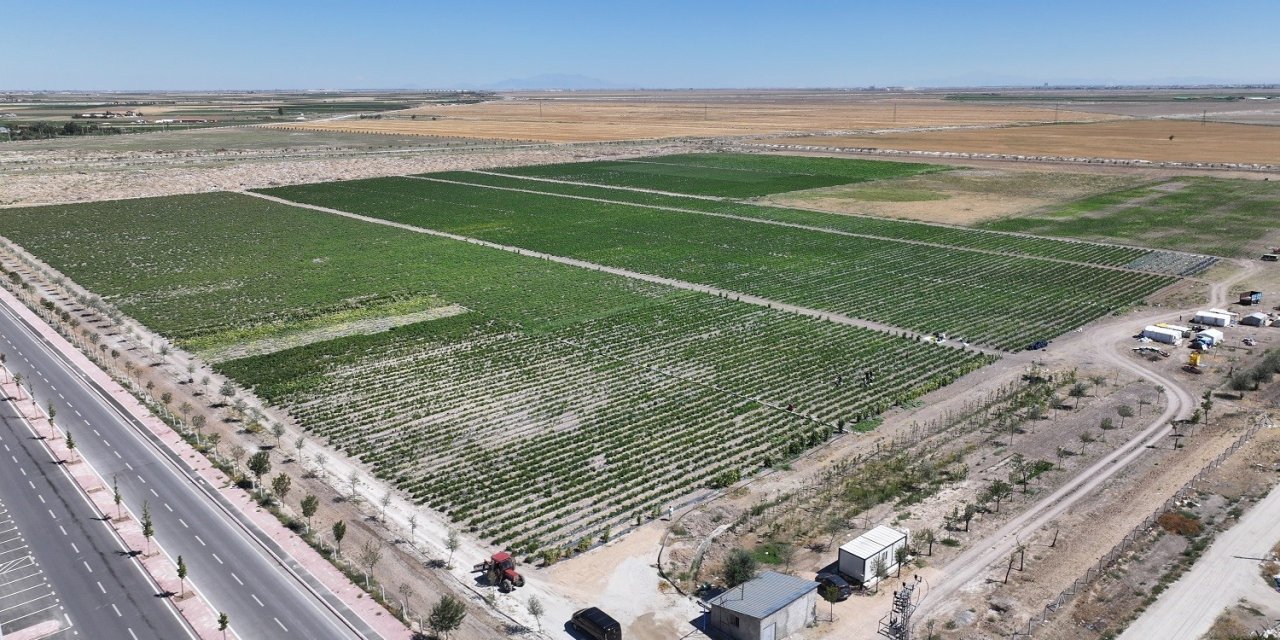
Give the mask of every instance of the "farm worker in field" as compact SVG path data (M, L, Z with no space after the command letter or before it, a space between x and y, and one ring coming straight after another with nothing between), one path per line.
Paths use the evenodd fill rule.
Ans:
M673 506L669 506L668 511L668 521L673 520L674 510Z

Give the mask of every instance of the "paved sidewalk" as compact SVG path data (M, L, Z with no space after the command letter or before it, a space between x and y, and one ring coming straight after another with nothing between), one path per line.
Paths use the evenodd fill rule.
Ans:
M153 414L130 393L10 293L0 287L0 303L6 304L38 331L42 338L65 357L82 374L111 396L116 403L150 431L164 446L183 460L189 468L215 488L263 533L265 537L287 552L300 568L309 573L384 639L408 638L412 635L410 629L385 610L296 534L284 526L269 512L258 506L246 492L235 488L230 478L216 468L169 426ZM107 503L113 508L110 489L104 487ZM221 638L220 631L210 638ZM29 401L24 403L29 410L31 405Z

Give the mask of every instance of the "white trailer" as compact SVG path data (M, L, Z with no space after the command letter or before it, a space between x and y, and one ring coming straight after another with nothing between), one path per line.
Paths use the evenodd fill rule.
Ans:
M897 555L898 549L908 546L908 533L881 525L840 547L839 551L838 566L840 572L864 584L874 583L877 579L875 573L876 560L882 561L886 571L893 571L898 565Z
M1225 327L1231 325L1231 316L1225 314L1208 311L1199 311L1194 317L1193 322L1204 325Z
M1175 346L1181 345L1183 333L1173 329L1153 325L1149 325L1142 330L1141 337L1147 338L1151 340Z
M1208 340L1208 345L1212 347L1221 343L1225 337L1222 331L1214 329L1207 329L1197 334L1197 340L1203 341Z

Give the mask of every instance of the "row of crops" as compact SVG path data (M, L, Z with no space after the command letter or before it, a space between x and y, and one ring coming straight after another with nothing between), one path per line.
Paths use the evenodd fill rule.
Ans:
M530 554L547 544L560 544L670 503L694 488L780 462L896 404L904 403L990 361L986 356L689 293L543 332L518 331L499 321L466 315L224 363L219 368L287 408L309 427L428 504L498 543Z
M1199 267L1199 258L1193 257L1189 262L1187 255L1146 249L978 230L888 218L836 214L739 202L706 199L599 186L544 181L486 173L460 171L426 174L422 177L494 187L523 190L640 205L724 214L891 239L933 243L962 248L1071 261L1106 266L1126 267L1166 274L1185 275ZM1160 260L1143 264L1137 261L1159 255Z
M990 362L987 356L689 292L234 194L208 194L4 211L4 234L143 322L190 348L221 344L360 314L402 313L406 304L462 304L468 312L370 335L354 335L221 363L218 368L292 414L301 425L357 458L416 498L498 542L526 550L576 539L688 495L801 453L839 431L866 428L874 417ZM501 519L484 505L503 503Z
M844 235L634 205L614 204L409 178L386 178L272 189L267 192L280 197L626 269L699 283L929 333L944 333L1005 350L1017 350L1038 339L1051 338L1132 303L1176 281L1174 277L1088 265Z
M722 154L678 154L634 160L586 162L518 167L502 170L515 175L545 177L617 186L653 189L701 195L741 198L882 179L902 177L947 170L947 167L926 164L791 156L766 156L726 153Z

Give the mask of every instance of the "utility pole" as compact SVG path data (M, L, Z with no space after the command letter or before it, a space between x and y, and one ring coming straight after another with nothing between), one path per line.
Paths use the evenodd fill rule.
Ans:
M911 640L911 619L918 603L914 597L914 589L921 583L921 578L916 574L914 581L905 583L900 590L893 592L892 607L890 613L880 620L878 635L891 640Z

